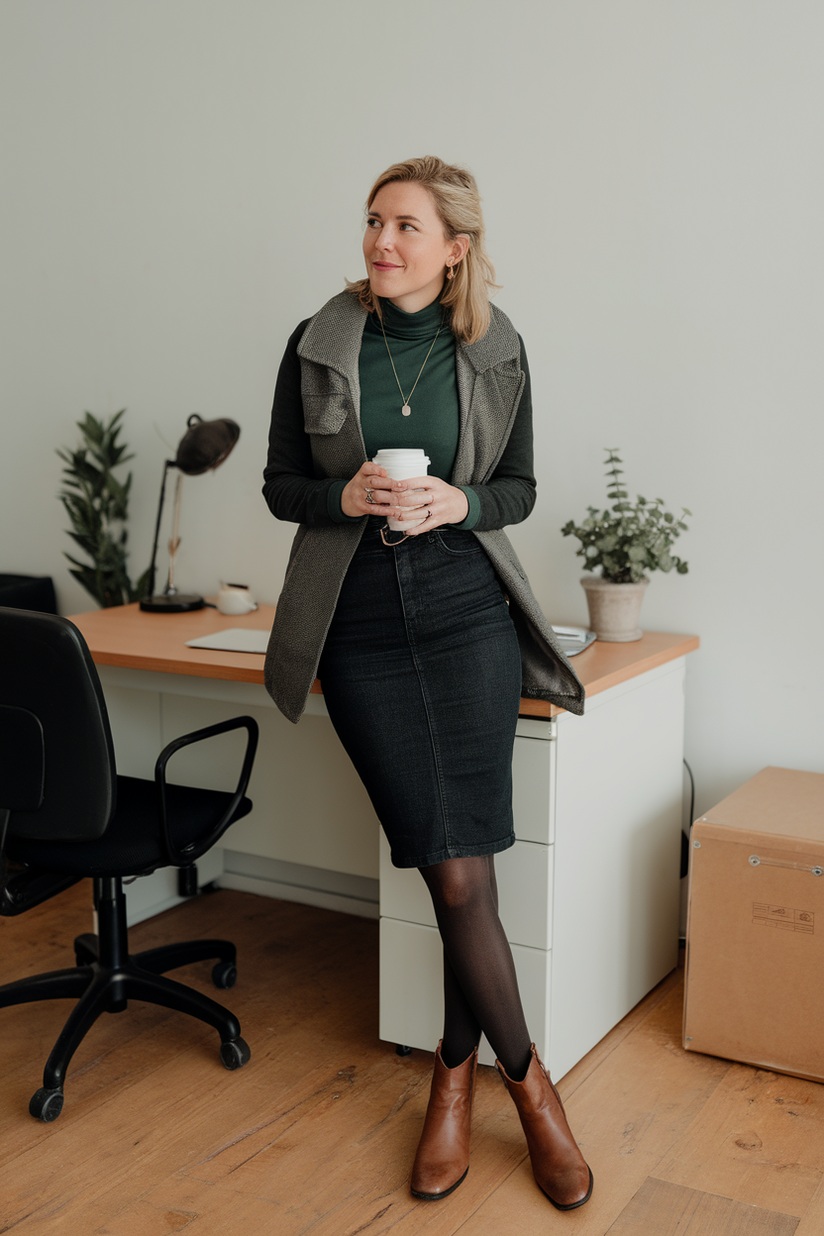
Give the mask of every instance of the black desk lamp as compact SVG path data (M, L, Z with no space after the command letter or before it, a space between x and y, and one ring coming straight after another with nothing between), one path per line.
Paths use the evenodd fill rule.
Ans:
M147 595L140 600L140 609L148 612L169 613L187 612L204 607L204 599L200 596L178 593L174 584L174 561L180 541L178 533L182 475L196 476L216 468L227 458L238 439L240 430L236 422L227 418L205 421L196 413L187 419L188 430L178 445L175 459L165 461L157 515L152 555L147 584ZM173 530L169 545L170 560L167 584L162 594L154 595L157 551L168 472L171 467L178 470L175 491Z

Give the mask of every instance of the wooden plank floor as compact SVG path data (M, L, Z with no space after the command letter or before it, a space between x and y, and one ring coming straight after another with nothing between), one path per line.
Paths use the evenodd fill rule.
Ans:
M377 1038L377 923L226 890L189 902L132 930L134 950L177 939L226 935L239 945L240 978L225 1000L238 1015L253 1054L247 1067L230 1074L218 1064L216 1032L177 1013L141 1004L100 1020L79 1050L69 1075L63 1114L47 1126L30 1118L26 1106L70 1004L62 1001L0 1010L0 1232L116 1236L275 1234L279 1236L417 1236L523 1236L554 1231L594 1236L817 1236L824 1230L824 1087L681 1050L682 971L675 971L560 1082L571 1120L595 1176L594 1197L585 1208L565 1215L552 1210L533 1182L514 1108L493 1069L479 1069L470 1175L454 1196L437 1203L416 1202L408 1192L408 1174L427 1100L431 1055L418 1051L403 1060ZM72 936L89 928L89 888L82 884L18 919L0 921L0 982L71 963ZM208 964L176 973L211 994Z

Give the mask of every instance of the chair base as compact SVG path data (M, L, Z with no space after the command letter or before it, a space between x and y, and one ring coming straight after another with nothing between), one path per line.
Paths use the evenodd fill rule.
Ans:
M221 1039L220 1058L226 1069L238 1069L250 1059L250 1050L240 1035L240 1023L228 1009L188 986L166 977L164 972L199 960L217 959L211 975L217 987L230 988L236 979L236 952L234 944L223 940L199 940L154 948L132 956L126 951L125 900L119 880L95 880L95 898L98 909L100 936L88 933L78 936L73 943L78 966L44 973L0 986L0 1007L55 998L77 999L44 1068L43 1085L31 1099L30 1113L45 1122L55 1119L62 1108L63 1084L73 1054L100 1014L123 1012L131 998L184 1012L216 1028Z

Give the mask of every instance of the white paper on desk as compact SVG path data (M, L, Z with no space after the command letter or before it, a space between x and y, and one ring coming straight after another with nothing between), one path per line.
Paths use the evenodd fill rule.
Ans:
M186 641L186 646L194 648L251 653L264 654L267 648L270 632L266 630L239 628L231 628L209 635Z
M553 625L553 629L562 650L569 658L583 651L591 645L596 639L595 633L585 628Z

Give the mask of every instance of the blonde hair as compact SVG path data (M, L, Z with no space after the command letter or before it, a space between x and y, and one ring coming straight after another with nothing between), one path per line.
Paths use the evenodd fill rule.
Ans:
M432 155L393 164L377 178L368 195L365 209L370 209L379 191L391 182L409 182L422 185L431 195L447 239L453 239L460 235L467 235L470 243L465 256L454 268L454 278L446 282L439 303L451 309L451 328L456 337L468 344L476 342L486 333L490 322L489 295L497 288L494 268L485 247L485 229L477 184L471 173L457 165L450 165ZM347 284L348 289L368 311L380 313L379 301L372 293L368 278Z

